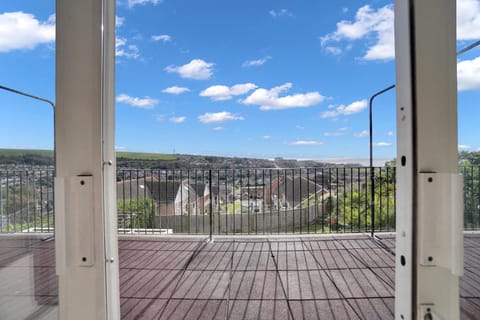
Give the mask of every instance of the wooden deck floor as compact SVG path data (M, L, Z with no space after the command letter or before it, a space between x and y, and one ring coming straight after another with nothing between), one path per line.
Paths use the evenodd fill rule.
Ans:
M213 243L206 243L203 238L124 238L119 239L120 257L121 312L124 319L393 319L394 305L394 236L385 235L377 242L364 235L349 235L345 236L249 238L216 238ZM57 285L54 269L53 241L25 241L0 239L0 319L56 319ZM465 274L461 282L461 305L462 319L480 319L480 234L465 235Z

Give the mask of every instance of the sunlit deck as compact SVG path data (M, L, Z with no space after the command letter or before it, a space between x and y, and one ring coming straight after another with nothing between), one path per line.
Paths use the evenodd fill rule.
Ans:
M372 241L367 235L354 235L249 237L217 237L213 243L208 243L204 237L119 237L120 259L121 311L123 319L394 319L394 236L390 234L380 235L379 241ZM51 319L56 317L57 283L55 275L54 246L52 239L21 240L10 235L0 240L0 283L2 287L0 299L2 314L1 319L26 319L33 314L40 319ZM465 235L465 274L461 281L461 307L462 319L477 319L480 314L480 234L473 233Z

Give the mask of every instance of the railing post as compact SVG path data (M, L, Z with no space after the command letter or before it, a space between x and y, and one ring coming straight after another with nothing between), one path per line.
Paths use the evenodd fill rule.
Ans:
M374 171L375 171L373 166L371 166L370 169L370 183L371 201L370 205L371 215L371 237L374 237L375 227L375 176Z
M210 168L209 173L209 216L210 224L209 237L209 241L212 242L213 242L213 212L212 193L212 171Z

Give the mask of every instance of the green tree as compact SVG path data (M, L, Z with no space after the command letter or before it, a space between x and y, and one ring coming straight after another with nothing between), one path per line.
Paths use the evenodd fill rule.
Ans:
M154 228L155 224L155 216L156 208L154 200L150 199L142 198L131 198L133 199L118 200L117 206L118 218L118 227L121 228L131 229L144 228L148 229L150 228Z
M335 216L339 225L346 231L366 231L371 230L372 224L372 196L370 186L370 176L369 176L360 184L354 183L350 189L345 189L343 193L338 195L338 201L335 201L332 216ZM385 167L375 168L374 181L374 191L375 195L373 204L375 213L375 231L395 231L395 160L386 163Z

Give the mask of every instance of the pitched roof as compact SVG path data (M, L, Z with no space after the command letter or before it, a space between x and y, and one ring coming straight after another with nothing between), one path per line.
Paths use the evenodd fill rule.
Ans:
M285 195L285 199L289 202L291 206L295 206L299 204L303 200L313 193L317 193L323 189L321 186L306 178L297 176L292 179L291 177L287 177L278 187L280 193Z
M158 203L167 203L174 202L175 196L181 183L177 181L160 181L154 177L146 177L144 178L125 180L117 182L117 199L145 198L154 200Z

